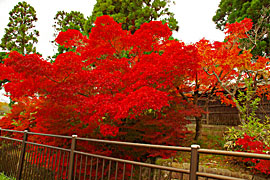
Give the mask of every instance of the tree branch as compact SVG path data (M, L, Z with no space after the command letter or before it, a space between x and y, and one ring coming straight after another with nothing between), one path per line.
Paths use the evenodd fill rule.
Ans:
M233 96L233 93L232 95L231 91L228 90L222 82L219 76L213 71L214 72L210 74L204 67L203 69L207 74L211 76L214 75L217 79L221 86L229 95Z

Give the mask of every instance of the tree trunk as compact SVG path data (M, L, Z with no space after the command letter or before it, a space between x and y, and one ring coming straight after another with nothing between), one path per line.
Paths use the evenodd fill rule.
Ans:
M236 107L236 108L238 111L239 121L240 119L241 124L245 124L245 121L242 117L243 113L241 109L241 107L238 101L234 98L232 98L235 103Z
M196 130L194 140L198 140L202 135L202 116L198 117L195 117L196 123Z

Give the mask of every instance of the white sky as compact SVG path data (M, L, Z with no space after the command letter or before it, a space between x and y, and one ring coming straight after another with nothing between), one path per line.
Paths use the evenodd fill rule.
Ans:
M216 29L213 21L212 23L212 18L217 10L220 0L175 0L176 4L170 7L170 11L175 12L175 18L178 20L180 28L178 32L175 32L173 36L178 39L183 41L186 43L190 43L198 41L204 37L209 40L214 41L222 41L224 38L224 33ZM54 30L52 26L54 22L53 18L57 12L63 10L67 12L74 11L79 11L84 13L85 17L90 16L93 9L93 7L96 2L96 0L25 0L28 3L33 6L37 13L38 20L36 24L36 29L39 31L40 35L38 39L37 49L43 56L45 58L54 54L54 46L49 42L53 40ZM0 38L2 38L5 32L5 28L6 28L9 21L9 13L13 8L17 3L18 5L19 0L0 0ZM0 91L0 101L7 101L7 98L3 97L3 91Z

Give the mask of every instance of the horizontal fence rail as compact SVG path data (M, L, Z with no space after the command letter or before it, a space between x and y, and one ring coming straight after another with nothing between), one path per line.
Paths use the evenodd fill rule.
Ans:
M268 160L270 159L270 155L264 154L252 153L240 152L228 151L220 150L204 149L199 149L198 152L203 154L207 154L222 155L230 156L241 157L251 158L262 159Z
M68 136L49 134L39 133L24 131L19 131L0 128L0 172L4 172L8 176L19 180L23 179L27 180L29 179L38 180L36 179L47 180L82 180L91 179L100 180L127 179L142 180L147 179L152 180L167 180L174 179L185 180L183 179L196 180L200 177L207 179L241 180L238 178L226 176L202 172L199 172L199 154L208 154L230 156L270 160L270 155L266 154L261 154L241 152L227 151L207 149L200 149L200 145L193 145L190 147L183 147L159 145L125 142L85 138L77 137L77 135ZM125 146L137 148L149 148L162 151L190 152L190 166L189 170L137 161L129 160L81 151L76 149L76 145L81 141L86 141L89 143L96 143L106 145ZM43 136L66 139L69 143L69 148L59 147L29 141L28 135ZM19 133L22 139L7 137L12 133ZM3 132L9 133L4 136Z
M136 147L153 148L165 150L169 150L182 151L190 152L191 150L191 148L190 147L186 147L170 146L160 145L146 144L136 143L124 142L118 141L102 140L97 139L83 138L77 138L75 139L80 140L92 142L104 143L111 144L124 145Z

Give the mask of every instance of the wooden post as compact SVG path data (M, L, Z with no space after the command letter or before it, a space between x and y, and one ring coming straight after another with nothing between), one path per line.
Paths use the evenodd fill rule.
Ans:
M28 131L26 130L25 129L22 143L20 158L19 159L19 163L17 171L17 175L16 179L19 180L21 180L23 170L23 166L25 157L26 143L28 136Z
M72 180L73 175L74 163L74 153L76 145L76 141L77 135L72 135L71 151L70 152L69 166L68 175L68 180Z
M198 170L199 162L199 156L198 149L201 147L198 145L191 145L191 154L190 169L190 174L189 179L192 180L198 180L198 176L196 174Z

